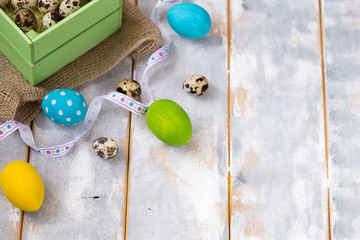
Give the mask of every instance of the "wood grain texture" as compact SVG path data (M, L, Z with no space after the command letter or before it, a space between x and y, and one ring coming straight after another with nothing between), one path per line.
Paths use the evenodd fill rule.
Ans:
M325 52L327 100L329 120L330 177L330 183L332 195L333 239L340 240L359 239L360 233L360 211L359 207L360 195L360 164L359 157L360 149L359 145L360 133L360 83L359 79L360 71L360 47L359 43L360 33L360 1L338 1L326 0L324 3Z
M359 132L360 85L358 81L360 24L359 17L360 1L324 0L324 14L327 106L329 119L330 170L325 162L324 125L321 74L318 0L257 0L231 0L231 39L227 39L226 1L220 0L194 1L208 10L214 22L209 36L197 40L184 39L173 32L166 22L165 9L161 10L162 21L171 34L173 43L168 60L154 67L149 73L150 85L156 99L167 98L177 101L189 114L193 125L193 138L187 146L177 147L168 146L152 135L143 116L132 115L131 120L127 111L106 101L97 121L93 128L69 155L56 159L49 159L32 152L30 161L39 172L45 184L45 202L39 211L25 214L23 232L21 232L21 211L12 206L0 193L0 239L30 239L123 239L123 228L127 229L126 240L229 239L227 194L228 188L227 173L231 170L231 239L257 240L262 239L328 239L327 186L327 170L331 178L333 239L339 240L358 239L360 234L359 186L360 166L357 159ZM41 113L36 119L34 131L38 146L48 146L65 142L75 136L80 126L64 127L54 125ZM118 81L130 77L131 59L127 58L114 69L102 77L78 88L89 103L92 98L113 89ZM0 142L0 171L8 162L26 159L26 147L17 133ZM91 141L102 136L112 136L120 145L120 152L115 159L102 160L92 152ZM210 91L201 97L194 97L186 94L181 88L182 82L192 74L203 74L210 80ZM228 44L230 44L231 140L228 144L227 97L227 64ZM140 9L149 15L157 0L138 0ZM135 79L140 79L147 58L137 62ZM131 158L130 181L125 182L126 158ZM230 157L231 167L227 168L229 143L231 147ZM132 135L130 150L128 154L128 135L130 131ZM129 198L125 198L128 185L130 189ZM124 206L128 206L128 216L126 219ZM126 127L131 123L131 131Z
M32 213L26 213L25 217L23 239L122 239L123 222L124 194L127 141L127 130L128 112L115 104L105 100L101 111L93 127L69 154L59 158L51 159L43 157L32 150L30 163L36 168L42 177L45 188L45 200L39 211ZM114 89L118 81L129 77L131 69L131 59L127 58L115 68L98 79L87 83L76 89L83 95L88 104L95 97L106 93ZM35 140L39 146L50 146L66 142L73 139L81 126L64 127L54 124L41 112L36 119L34 128ZM91 142L102 136L111 137L119 144L119 153L113 158L106 160L100 158L92 151Z
M6 198L0 189L0 239L7 240L15 240L19 239L21 230L21 211L12 205ZM5 139L0 141L0 173L5 166L9 163L15 161L22 160L26 160L27 147L22 141L18 132L11 135ZM0 125L4 123L4 122L0 120Z
M231 78L232 105L231 132L232 212L231 239L328 239L327 212L326 163L325 158L324 129L319 31L318 0L297 1L293 0L261 0L257 1L243 0L232 0L232 33Z
M177 147L165 145L153 135L146 124L145 118L141 116L134 116L132 122L131 164L128 233L128 240L147 239L165 240L186 239L193 240L208 239L228 239L227 222L227 75L226 3L222 0L215 1L194 1L209 11L213 21L213 25L209 35L197 40L186 39L176 34L168 25L165 17L166 9L159 11L163 24L170 33L173 42L168 59L152 68L149 75L151 89L155 99L170 99L176 101L188 114L193 124L193 135L189 145ZM210 83L210 89L204 96L196 97L188 95L182 88L182 84L185 79L194 74L202 74L208 78ZM148 16L157 1L140 0L138 5ZM139 79L146 62L146 59L137 62L135 78Z

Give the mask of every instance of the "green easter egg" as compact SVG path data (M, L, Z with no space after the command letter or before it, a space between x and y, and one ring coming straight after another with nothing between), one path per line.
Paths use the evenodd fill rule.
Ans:
M191 122L186 112L178 104L173 101L166 99L162 99L152 103L148 110L146 115L146 119L148 126L154 135L162 141L170 145L183 145L187 144L190 140L192 135L192 127Z

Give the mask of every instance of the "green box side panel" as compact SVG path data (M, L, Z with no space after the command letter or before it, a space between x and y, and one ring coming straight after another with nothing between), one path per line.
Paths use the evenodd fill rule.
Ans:
M123 9L119 9L101 21L78 36L62 46L35 64L36 76L35 80L29 83L36 85L78 57L82 55L89 50L94 47L103 40L109 36L121 27L121 23L119 26L119 18L122 15L118 13Z
M122 24L122 17L123 15L122 6L121 4L120 11L118 11L119 16L118 19L118 25L121 26ZM119 0L121 1L123 0Z
M5 38L3 34L0 33L0 41L2 49L2 52L10 61L21 73L30 83L34 80L34 65L30 63L26 60L25 59L11 43Z
M0 51L3 52L4 50L4 45L5 47L4 41L9 42L10 42L27 61L32 62L32 53L31 49L32 47L32 43L30 40L10 18L5 14L3 10L0 9L0 32L5 38L0 43Z
M104 18L109 15L116 10L121 8L122 0L94 0L66 18L42 33L33 39L34 47L34 61L37 62L43 58L47 55L50 54L65 43L69 41ZM99 34L103 34L100 31ZM71 55L71 52L67 53ZM106 31L104 29L104 34Z

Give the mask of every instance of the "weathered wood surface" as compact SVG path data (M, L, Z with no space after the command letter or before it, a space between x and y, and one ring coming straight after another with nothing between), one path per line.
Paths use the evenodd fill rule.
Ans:
M169 146L163 143L154 136L149 129L143 116L135 116L132 121L131 158L129 205L128 238L132 240L145 239L163 240L188 239L227 239L228 234L227 225L227 88L227 49L226 28L226 2L222 0L214 1L194 1L208 10L213 19L213 27L210 34L198 40L192 40L180 37L169 26L166 21L166 8L159 11L163 24L169 32L173 41L167 61L159 64L150 70L149 76L152 93L156 99L170 99L175 101L183 107L192 121L193 131L192 139L188 145L179 147ZM188 95L182 88L182 84L185 79L193 74L201 74L207 77L210 83L210 89L204 96L196 97ZM142 0L137 2L139 7L149 16L157 1ZM137 62L136 77L139 78L146 60Z
M232 104L231 131L232 210L231 239L328 239L327 210L326 163L325 159L324 126L322 94L321 61L319 34L319 13L317 0L304 0L244 1L232 0L232 34L231 79Z
M23 234L23 239L123 239L123 219L127 138L127 132L128 112L111 102L105 101L94 127L78 143L75 149L63 157L52 159L46 158L33 151L31 153L30 163L37 169L43 180L45 188L45 199L43 205L37 212L25 214ZM35 140L39 146L51 146L72 140L78 132L80 125L72 127L62 127L52 122L41 112L36 119L33 131L35 136ZM84 97L88 104L95 97L115 89L117 82L122 79L129 78L131 71L131 59L127 58L111 71L94 81L89 82L77 89ZM98 157L91 148L92 141L102 136L111 137L119 144L119 154L112 159L104 160Z
M0 191L0 239L9 240L15 240L19 239L20 235L21 225L21 211L8 202L1 190ZM0 142L0 171L9 163L14 161L21 160L27 161L26 157L27 147L22 141L18 132L8 137ZM4 122L0 120L0 125L4 123Z
M329 136L330 162L330 181L332 196L333 239L339 240L360 239L360 210L359 206L360 198L360 160L359 162L360 150L359 144L360 136L360 47L359 41L360 37L360 1L345 0L341 1L324 0L324 21L325 35L324 39L325 53L327 102L329 121L329 128L328 132Z
M123 239L124 233L129 240L148 239L229 239L229 230L232 239L329 239L328 215L332 218L332 240L358 239L360 235L359 184L360 168L357 159L360 118L358 113L360 86L357 82L360 60L358 56L360 31L359 18L360 1L323 0L323 17L325 32L325 57L330 161L328 170L326 160L319 22L319 0L271 0L231 0L231 52L228 52L227 25L227 2L222 0L193 1L208 9L214 24L209 35L199 40L185 39L174 33L166 22L166 9L161 10L162 21L170 33L173 43L168 60L149 70L150 86L156 99L167 98L177 101L188 113L193 123L193 138L189 145L181 147L167 146L152 135L143 116L133 116L130 122L127 111L111 103L106 102L93 128L69 155L56 159L47 159L32 151L30 161L42 176L46 191L44 204L38 212L25 214L21 223L21 213L0 194L0 239L52 239ZM92 98L113 89L118 81L130 77L131 61L129 57L107 74L78 88L89 103ZM66 128L53 124L41 112L34 124L35 139L39 146L49 146L72 139L80 126ZM0 170L8 163L15 160L27 160L26 147L17 133L0 142ZM112 136L119 144L120 152L115 159L102 160L92 152L91 141L102 136ZM191 74L203 74L210 80L210 91L201 97L191 97L181 89L182 82ZM231 127L228 128L227 108L228 54L230 54ZM149 15L157 1L138 0L139 8ZM126 157L130 143L130 189L126 190ZM137 61L135 78L139 79L147 59ZM328 214L328 196L327 171L330 176L331 209ZM131 123L132 132L128 143L127 127ZM231 191L231 205L228 205L228 185ZM228 142L228 129L231 130L231 143ZM227 178L229 169L231 173L230 185ZM229 159L228 144L232 147ZM127 205L123 202L129 193ZM232 164L228 170L228 160Z

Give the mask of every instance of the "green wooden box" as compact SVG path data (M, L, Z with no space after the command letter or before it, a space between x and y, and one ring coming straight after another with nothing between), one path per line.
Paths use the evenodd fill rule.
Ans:
M122 24L122 0L93 0L55 25L36 36L28 36L20 30L12 20L0 9L0 50L12 63L32 85L36 85L50 76L60 69L98 44L120 28Z

